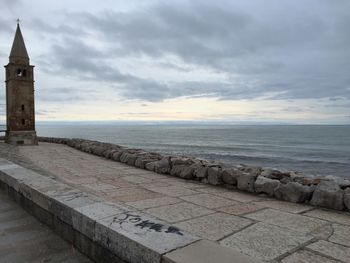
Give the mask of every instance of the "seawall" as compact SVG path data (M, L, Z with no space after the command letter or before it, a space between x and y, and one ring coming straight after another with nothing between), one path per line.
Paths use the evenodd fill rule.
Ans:
M321 207L343 211L350 211L350 180L320 176L311 177L292 171L283 171L260 167L255 167L243 165L232 165L228 166L217 162L210 162L193 157L183 156L164 155L157 153L145 151L141 149L134 149L121 146L114 144L82 139L76 139L45 137L39 137L38 141L45 142L64 144L79 150L129 165L161 174L167 174L188 180L193 180L212 185L245 191L262 195L267 195L276 199L286 201L297 203L304 203L319 207Z

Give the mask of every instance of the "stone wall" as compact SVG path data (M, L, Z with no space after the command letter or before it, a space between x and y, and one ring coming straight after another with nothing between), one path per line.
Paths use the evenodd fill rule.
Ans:
M161 174L167 174L185 179L199 181L203 183L265 195L281 200L299 203L306 203L315 206L323 207L338 210L345 210L350 211L350 180L340 178L323 176L307 176L297 172L289 171L282 171L274 169L241 165L225 165L221 163L211 162L193 157L183 156L164 155L157 153L145 151L141 149L133 149L109 143L105 143L91 140L44 137L38 137L39 141L46 142L64 144L79 150L129 165L155 172Z

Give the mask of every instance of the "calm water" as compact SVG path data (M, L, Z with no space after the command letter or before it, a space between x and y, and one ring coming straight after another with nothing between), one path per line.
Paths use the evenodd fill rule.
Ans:
M217 160L227 163L240 164L238 163L296 170L308 174L333 175L350 178L350 126L313 126L309 125L297 126L281 126L277 125L245 126L240 125L224 126L159 125L121 125L111 124L105 125L99 124L95 125L89 124L54 124L38 124L37 129L39 136L75 137L110 142L125 146L166 153L191 155L210 160Z

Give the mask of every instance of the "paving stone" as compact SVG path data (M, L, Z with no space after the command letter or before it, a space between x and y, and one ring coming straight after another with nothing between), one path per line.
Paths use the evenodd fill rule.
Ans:
M72 224L73 228L77 230L81 233L93 240L94 236L95 224L96 220L102 219L108 217L126 212L126 209L123 208L114 204L109 203L105 202L99 202L101 203L96 203L82 207L76 208L72 217Z
M157 198L165 196L161 194L149 191L149 192L144 193L144 192L132 194L127 194L122 196L112 197L108 198L108 200L118 203L133 202L144 200Z
M226 198L241 202L245 203L249 202L258 201L264 200L265 199L256 195L250 194L249 194L232 190L233 191L228 191L215 193L215 195L217 195Z
M307 248L314 251L333 258L336 259L340 260L344 262L349 262L350 256L350 248L322 240L321 240L307 246Z
M309 216L314 218L318 218L332 222L340 223L341 224L350 225L350 213L343 212L339 212L328 210L316 209L305 213L304 215Z
M253 212L259 210L263 208L257 204L243 203L244 204L240 203L232 206L224 207L216 209L218 211L219 211L230 214L236 215L240 215Z
M161 255L176 249L190 244L200 239L183 231L158 220L136 213L127 212L119 215L96 221L95 241L109 248L112 252L116 254L126 261L132 263L141 262L146 263L161 262Z
M337 263L340 261L330 259L316 254L309 251L304 250L300 250L288 256L281 261L281 263Z
M232 215L229 215L221 213L215 213L186 221L175 224L175 226L188 231L204 238L207 239L216 241L232 233L236 232L249 225L253 223L253 221Z
M333 224L332 226L334 231L330 238L329 239L331 242L340 244L345 246L350 247L350 226L346 226L337 224Z
M161 206L173 204L178 203L183 201L179 199L172 197L166 197L153 198L153 199L142 200L134 202L127 202L126 204L130 206L134 207L137 209L143 209Z
M310 237L300 232L264 223L257 223L247 228L220 241L220 244L236 249L247 255L264 260L272 260L286 253L294 250L312 239L311 235Z
M108 191L115 190L117 187L111 184L106 183L102 182L98 182L100 183L84 184L82 184L82 186L92 190L100 192L101 191Z
M222 187L214 186L204 185L204 186L197 188L196 191L204 193L215 194L221 193L228 192L228 190Z
M239 202L209 194L197 194L195 195L179 197L182 199L189 202L202 206L206 207L210 209L216 208L238 204L238 203Z
M133 175L134 176L125 176L123 179L129 182L131 182L137 184L152 183L152 180L150 179L145 178L145 177Z
M328 238L332 235L334 230L333 229L332 225L329 222L327 225L323 225L320 227L308 233L317 239L320 240L328 240Z
M183 248L178 249L163 256L163 260L162 263L211 263L215 262L222 263L256 263L260 262L260 261L244 255L232 249L221 246L216 243L205 240L201 240Z
M255 202L253 203L263 207L267 207L292 213L301 213L309 210L314 209L314 207L303 204L300 204L283 201L273 200L269 200L267 201Z
M166 221L171 223L189 219L200 216L206 215L214 212L214 211L189 203L182 202L180 203L154 208L152 208L145 210L145 212Z
M170 187L166 187L150 188L150 189L155 192L162 193L162 194L174 197L197 194L198 192L185 188L178 186L168 186Z
M308 217L301 215L289 213L272 209L264 209L244 216L258 221L259 221L278 226L305 233L307 233L327 224L327 222L322 220Z
M107 184L109 184L117 188L131 188L135 187L134 184L132 184L128 182L125 180L117 178L113 178L115 179L109 179L101 180L101 182L103 182Z

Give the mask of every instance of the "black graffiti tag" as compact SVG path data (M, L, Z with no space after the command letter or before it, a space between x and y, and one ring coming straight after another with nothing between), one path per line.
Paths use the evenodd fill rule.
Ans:
M133 224L137 227L143 229L148 229L157 232L161 232L180 235L183 236L183 234L180 229L177 228L172 226L167 227L164 225L160 223L153 222L149 220L142 220L141 216L128 213L124 213L122 218L119 217L121 216L115 217L114 217L112 222L111 223L111 224L116 223L122 226L123 224L128 222Z

